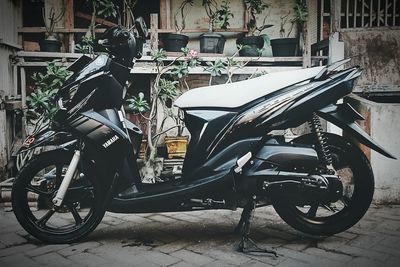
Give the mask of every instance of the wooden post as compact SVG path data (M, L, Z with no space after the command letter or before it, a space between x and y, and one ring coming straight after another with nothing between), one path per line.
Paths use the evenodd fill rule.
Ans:
M330 9L331 17L331 32L329 38L329 47L328 64L335 62L344 58L344 43L340 39L340 34L341 4L341 0L331 0L331 11ZM342 130L333 124L328 122L327 125L327 131L331 133L336 133L334 134L342 135ZM348 24L348 20L346 23Z
M26 73L24 67L21 67L20 70L20 78L21 94L22 110L23 114L22 119L22 133L21 133L23 141L26 137L26 128L27 124L26 117L26 107L27 109L26 102ZM25 60L21 59L21 63L25 62L23 61Z
M157 50L158 50L158 14L150 14L150 46L152 51Z
M18 68L17 64L14 64L13 67L13 72L12 70L13 76L13 91L12 95L17 96L18 94Z
M331 22L330 20L331 33L340 31L341 26L340 28L341 14L341 1L339 0L331 0L331 5L330 9L331 17L330 15Z
M19 1L15 1L18 8L17 8L15 13L17 18L16 22L17 24L17 29L23 26L22 21L22 16L24 5L22 4L22 0L17 0ZM23 47L23 37L22 33L17 33L17 43Z
M308 25L307 21L305 21L303 27L303 40L304 44L303 51L303 67L306 68L311 67L311 39L310 32L308 29ZM310 1L311 0L305 0L307 8L308 9Z
M160 28L163 29L171 29L171 9L170 0L160 0Z
M243 14L244 23L243 28L247 29L247 24L249 21L249 15L247 11L247 7L244 1L243 0L244 16Z
M64 23L64 27L69 30L73 29L74 27L74 17L73 0L65 0L65 8ZM68 35L68 51L72 53L74 52L75 43L74 40L74 34L70 32Z
M328 62L329 64L342 59L344 58L344 44L340 39L340 24L341 12L341 1L339 0L331 0L331 31L329 39L329 55Z
M5 171L5 167L7 164L8 159L7 146L7 135L7 127L6 110L2 108L0 108L0 159L0 180L3 180L3 171ZM3 105L2 101L3 101L0 97L0 104Z

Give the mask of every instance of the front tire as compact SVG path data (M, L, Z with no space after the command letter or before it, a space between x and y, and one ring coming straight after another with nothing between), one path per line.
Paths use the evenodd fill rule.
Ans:
M55 208L52 201L58 189L72 157L70 152L62 150L55 150L38 155L25 165L20 172L15 180L12 190L12 204L14 213L18 221L25 230L38 239L46 243L69 243L77 241L85 237L94 230L101 221L105 212L101 204L99 189L95 181L86 177L78 167L78 175L76 175L69 188L64 199L63 205L59 208Z
M320 235L325 236L332 235L347 230L359 221L364 215L368 209L372 200L374 191L374 179L371 166L367 158L360 148L344 138L333 134L325 133L330 151L333 159L333 167L341 178L343 185L343 196L338 202L327 205L322 205L318 203L307 206L297 206L288 200L277 198L273 199L273 204L274 208L281 218L288 224L299 231L313 235ZM306 135L293 140L293 143L314 144L314 135Z

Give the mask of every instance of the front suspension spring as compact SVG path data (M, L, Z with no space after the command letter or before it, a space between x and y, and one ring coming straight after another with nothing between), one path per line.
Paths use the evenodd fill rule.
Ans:
M309 125L311 129L311 132L315 135L316 139L317 151L319 155L323 161L329 167L332 163L332 158L327 142L327 138L324 133L323 130L319 117L314 112L310 121L309 120Z

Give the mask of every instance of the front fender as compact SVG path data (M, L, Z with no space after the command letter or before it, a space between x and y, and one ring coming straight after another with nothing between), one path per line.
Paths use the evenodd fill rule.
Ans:
M354 120L365 120L352 106L347 103L344 104L330 105L318 111L317 110L317 115L326 120L334 124L345 131L350 134L360 142L365 145L383 155L389 158L395 159L397 158L382 147L375 141L364 131L358 125Z

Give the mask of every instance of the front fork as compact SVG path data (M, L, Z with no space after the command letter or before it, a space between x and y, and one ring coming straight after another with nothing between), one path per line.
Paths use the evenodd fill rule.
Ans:
M58 191L56 195L53 199L52 201L55 207L60 207L62 204L67 191L74 176L75 178L75 175L76 177L78 164L80 160L81 154L79 150L76 150L66 172L66 173L62 181Z

